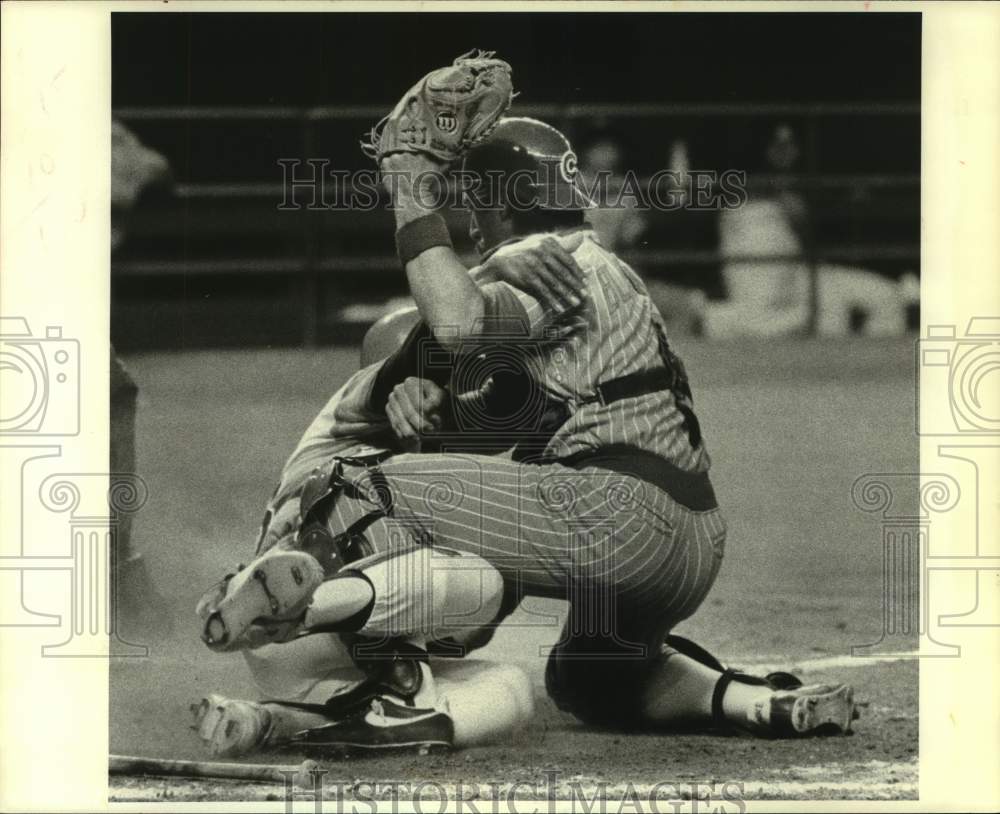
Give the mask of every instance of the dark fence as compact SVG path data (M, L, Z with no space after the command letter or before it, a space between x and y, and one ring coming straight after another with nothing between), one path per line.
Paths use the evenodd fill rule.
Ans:
M393 218L385 206L373 211L288 209L279 158L325 157L348 170L364 166L357 147L359 135L385 112L381 106L343 107L121 108L113 112L171 160L178 177L173 196L139 207L129 225L130 238L113 263L113 333L122 347L356 341L385 297L405 292L404 280L392 251ZM643 133L646 143L633 147L643 156L658 155L662 167L669 138L682 135L696 148L704 143L710 169L722 169L728 152L747 142L747 134L779 121L791 122L801 135L803 150L802 172L792 180L809 204L814 223L806 254L815 281L817 263L849 262L892 276L919 268L919 106L907 104L727 104L641 105L594 104L586 105L517 105L516 114L541 117L574 134L597 124L626 133ZM647 274L717 292L719 283L717 216L712 213L653 212L644 248L627 254L626 259ZM457 248L473 261L461 212L450 214ZM864 145L881 146L879 168L869 166ZM885 146L900 143L898 161L885 161ZM369 301L374 307L344 309Z

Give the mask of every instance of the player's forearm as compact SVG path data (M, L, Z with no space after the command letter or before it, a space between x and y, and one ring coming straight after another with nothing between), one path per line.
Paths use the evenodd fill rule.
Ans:
M407 264L406 271L410 289L421 315L431 328L437 340L446 348L453 349L465 338L474 334L482 321L484 306L482 294L452 249L445 247L436 247L426 251Z
M468 270L450 246L438 245L423 250L404 264L410 289L422 318L430 327L438 341L447 348L454 348L466 337L472 335L482 323L484 304L482 293L469 274ZM419 202L419 193L403 182L397 191L394 201L397 230L431 214L432 210Z

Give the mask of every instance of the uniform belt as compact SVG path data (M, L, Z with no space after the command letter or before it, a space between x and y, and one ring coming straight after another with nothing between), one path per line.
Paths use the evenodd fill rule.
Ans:
M626 398L633 398L648 394L671 389L676 385L677 378L675 373L666 368L662 367L622 376L596 385L596 395L582 399L577 403L582 404L600 403L604 406Z
M590 467L604 469L643 480L667 493L674 501L693 511L707 511L718 508L716 496L707 472L691 472L683 470L660 456L639 448L623 444L613 444L594 450L583 450L557 462L576 470Z

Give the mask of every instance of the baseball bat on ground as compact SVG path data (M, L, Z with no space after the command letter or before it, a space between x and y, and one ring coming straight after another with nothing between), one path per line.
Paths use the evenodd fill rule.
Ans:
M109 760L109 774L169 776L188 778L204 778L231 779L270 783L292 784L301 788L312 787L312 773L320 769L315 760L306 760L298 765L250 764L179 760L172 760L111 754Z

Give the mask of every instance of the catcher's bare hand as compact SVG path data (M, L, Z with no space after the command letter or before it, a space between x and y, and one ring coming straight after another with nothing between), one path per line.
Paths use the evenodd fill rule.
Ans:
M539 301L546 309L558 314L580 307L586 296L586 284L582 270L570 252L580 243L576 241L567 248L554 238L548 236L539 244L520 251L495 255L484 264L485 268L498 279L524 291Z
M404 382L393 387L386 405L386 413L393 431L403 447L410 451L419 451L422 437L441 429L448 395L445 390L429 380L409 376Z

